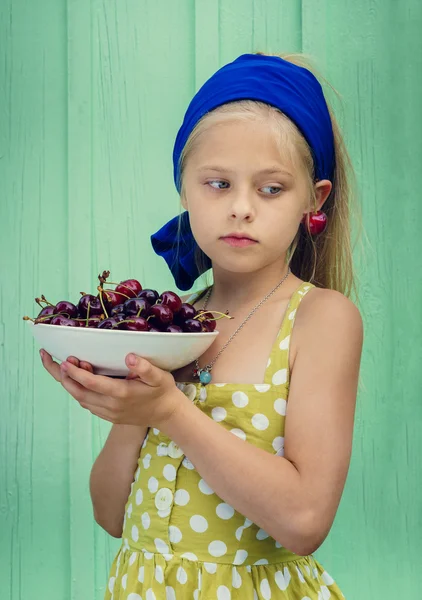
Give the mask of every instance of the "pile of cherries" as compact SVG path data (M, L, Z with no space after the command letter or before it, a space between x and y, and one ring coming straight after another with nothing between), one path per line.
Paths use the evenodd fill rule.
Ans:
M105 270L102 275L98 276L100 282L97 296L83 292L77 304L64 300L54 305L47 301L44 295L34 300L43 308L34 320L24 315L23 320L30 320L37 324L106 329L114 329L145 332L188 333L213 332L216 327L216 320L224 317L233 318L226 313L219 313L207 311L197 311L190 303L183 303L181 299L175 292L166 291L159 295L157 291L152 289L143 289L140 283L135 279L128 279L119 283L107 282L110 272ZM104 289L104 284L115 285L115 289ZM214 314L221 315L215 319Z

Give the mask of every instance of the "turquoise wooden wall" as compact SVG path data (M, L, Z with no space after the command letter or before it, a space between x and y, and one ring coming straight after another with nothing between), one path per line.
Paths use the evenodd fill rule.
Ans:
M43 293L52 301L77 298L80 291L95 291L98 273L107 268L116 281L133 275L146 285L163 289L174 286L162 260L152 253L148 235L178 211L178 197L173 186L171 154L173 141L190 97L214 70L242 53L259 50L306 52L343 96L342 122L358 176L365 228L370 242L364 259L357 259L365 334L352 463L343 498L330 536L315 555L340 585L348 599L373 600L422 597L420 545L422 531L421 506L422 344L421 278L422 168L422 3L417 0L331 0L124 0L116 3L103 0L2 0L0 7L0 229L1 298L0 307L0 594L1 600L102 600L110 564L119 542L105 534L93 520L88 489L89 472L110 427L82 409L44 370L22 314L35 315L35 297Z

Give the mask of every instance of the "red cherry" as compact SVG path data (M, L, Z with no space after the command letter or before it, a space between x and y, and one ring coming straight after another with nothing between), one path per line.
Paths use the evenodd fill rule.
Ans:
M142 317L132 316L134 317L128 317L124 320L118 324L118 328L121 329L131 331L148 331L148 323L146 319Z
M103 314L103 309L99 298L94 296L90 294L84 294L80 299L78 305L78 313L81 318L86 318L88 309L88 304L90 304L89 311L89 316L97 316Z
M182 328L177 325L171 324L165 330L165 332L172 333L181 333L183 332Z
M193 319L197 315L197 311L191 304L187 303L182 303L181 307L174 317L174 322L179 325L181 325L188 319Z
M327 223L327 215L322 211L318 211L315 213L310 213L304 216L300 222L307 226L307 219L309 219L309 230L311 235L316 235L324 231L326 227Z
M182 305L182 301L179 296L175 293L171 291L165 291L160 295L159 300L161 304L167 306L171 309L173 313L177 313L180 309Z
M71 319L77 317L78 312L78 308L72 303L68 301L64 300L57 303L54 309L54 313L57 314L65 314Z
M104 290L102 295L103 301L110 310L114 307L125 302L127 299L128 293L122 292L126 294L124 295L113 290Z
M145 298L148 302L151 305L155 304L159 297L159 295L157 291L152 289L143 289L138 295L139 298Z
M123 311L125 315L130 316L140 316L144 317L148 316L151 306L145 298L141 298L137 297L138 298L132 298L126 301L123 306Z
M77 327L78 326L75 320L71 319L68 318L62 315L58 315L54 317L53 317L50 324L52 325L63 326Z
M118 284L115 289L116 292L120 292L130 297L136 297L142 290L142 286L137 280L133 279L130 279L123 281Z
M215 330L216 326L216 321L214 320L208 320L206 319L202 321L203 330L207 332L212 332Z
M173 320L173 313L171 309L167 306L162 304L154 304L150 310L150 314L155 317L159 324L165 325L169 325Z
M193 319L190 319L186 320L182 327L185 332L190 332L197 333L202 332L202 324L197 320Z
M118 324L118 320L112 317L111 318L105 319L101 321L98 325L97 329L117 329Z

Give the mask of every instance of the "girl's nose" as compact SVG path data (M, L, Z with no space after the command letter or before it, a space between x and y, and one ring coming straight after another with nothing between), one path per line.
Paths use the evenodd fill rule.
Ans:
M231 217L241 220L249 220L253 218L254 210L254 205L253 200L250 196L248 192L246 190L233 193L231 200L231 204L230 208L231 212Z

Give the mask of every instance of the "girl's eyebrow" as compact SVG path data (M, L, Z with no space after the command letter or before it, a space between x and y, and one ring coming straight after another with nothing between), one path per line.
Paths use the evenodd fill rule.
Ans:
M289 176L293 178L293 175L289 172L282 169L276 166L274 166L261 170L255 173L255 175L276 174L281 174ZM228 173L232 173L233 171L217 165L204 165L198 168L198 171L215 171Z

